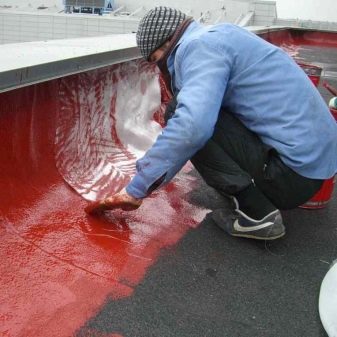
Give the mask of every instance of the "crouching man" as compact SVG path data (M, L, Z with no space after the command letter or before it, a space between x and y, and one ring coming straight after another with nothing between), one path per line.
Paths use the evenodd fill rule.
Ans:
M137 163L137 173L129 184L119 193L89 206L87 210L91 212L119 207L123 209L134 209L139 207L144 199L154 190L169 182L189 159L206 182L221 194L232 198L234 207L233 216L224 211L215 213L215 222L231 235L256 239L270 240L280 238L286 233L280 210L294 208L310 199L320 188L324 180L333 176L337 170L337 126L321 96L306 75L286 53L246 30L231 24L221 24L213 26L202 26L176 9L165 7L157 7L147 13L140 23L137 33L137 43L143 57L150 62L156 62L174 95L167 112L167 125L154 144Z

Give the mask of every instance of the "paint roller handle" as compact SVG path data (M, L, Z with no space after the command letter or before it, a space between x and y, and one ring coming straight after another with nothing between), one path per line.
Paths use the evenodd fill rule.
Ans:
M92 215L98 214L104 211L119 209L126 211L130 211L139 208L142 203L142 199L137 199L129 195L124 189L116 194L110 197L105 198L105 199L93 202L86 206L85 211L87 214Z

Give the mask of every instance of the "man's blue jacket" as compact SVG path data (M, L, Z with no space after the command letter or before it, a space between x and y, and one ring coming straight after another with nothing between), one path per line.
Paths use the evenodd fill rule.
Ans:
M135 198L142 198L149 194L149 189L159 178L164 177L163 184L168 183L182 167L211 137L221 108L225 108L232 112L246 127L256 133L264 143L276 149L285 164L302 176L315 179L324 179L332 177L337 171L337 125L319 93L303 71L284 51L242 28L229 24L223 24L205 27L193 21L182 36L168 59L168 68L171 74L173 90L179 92L177 99L178 103L176 112L154 144L137 163L137 173L125 190Z

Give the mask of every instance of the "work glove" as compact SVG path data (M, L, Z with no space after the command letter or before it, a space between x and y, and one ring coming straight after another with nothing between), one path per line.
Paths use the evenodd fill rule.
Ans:
M142 199L138 199L133 197L126 192L125 188L114 195L98 201L92 202L85 208L85 212L90 215L96 215L102 212L110 210L119 209L126 211L130 211L139 208L142 203Z

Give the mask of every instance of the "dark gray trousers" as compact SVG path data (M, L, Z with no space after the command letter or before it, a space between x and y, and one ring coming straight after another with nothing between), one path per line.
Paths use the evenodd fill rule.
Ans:
M229 112L221 111L212 138L191 159L191 161L206 183L216 189L221 194L234 196L249 186L253 180L258 189L279 209L292 209L302 204L308 200L318 191L322 184L323 180L318 180L306 178L298 174L284 164L279 157L276 150L264 144L257 135L249 130L236 118Z

